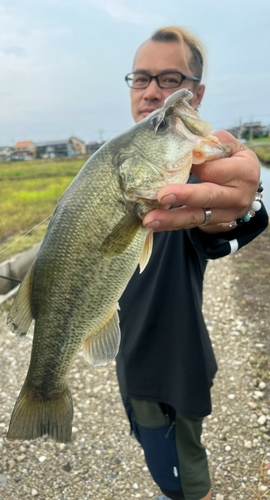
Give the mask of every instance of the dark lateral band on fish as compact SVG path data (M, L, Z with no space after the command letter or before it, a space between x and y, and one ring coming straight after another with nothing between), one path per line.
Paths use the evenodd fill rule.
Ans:
M186 101L193 95L186 89L181 89L168 97L162 108L155 111L124 133L104 144L86 163L62 196L52 216L43 241L35 260L26 274L8 315L8 324L12 331L21 337L27 333L33 320L35 325L30 363L26 378L13 410L7 437L11 439L35 439L46 434L57 441L70 442L73 416L71 392L68 387L68 376L72 365L82 346L85 359L94 366L106 364L116 357L120 341L120 332L118 312L118 301L139 263L142 271L152 255L153 232L142 225L142 219L150 211L157 207L156 195L164 185L187 182L192 164L229 155L225 147L214 137L210 135L211 126L202 120Z

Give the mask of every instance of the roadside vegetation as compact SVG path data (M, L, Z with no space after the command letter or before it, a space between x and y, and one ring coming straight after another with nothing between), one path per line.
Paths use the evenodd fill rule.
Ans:
M249 141L246 142L246 146L253 150L256 154L261 162L270 167L270 137L262 137Z
M0 262L9 258L13 255L27 249L42 240L51 215L59 199L85 162L85 158L80 158L74 159L46 160L29 161L6 163L0 163ZM31 231L26 237L20 238L29 231ZM32 230L36 225L40 225Z

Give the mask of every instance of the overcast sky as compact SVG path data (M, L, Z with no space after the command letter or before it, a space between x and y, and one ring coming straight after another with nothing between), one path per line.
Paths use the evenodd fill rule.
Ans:
M103 139L107 140L132 125L129 102L129 92L123 77L131 70L134 54L139 45L149 37L153 31L162 26L174 24L190 28L206 45L208 57L208 69L204 80L207 90L200 111L202 118L211 122L214 129L225 128L236 125L241 121L259 120L264 124L270 124L270 0L73 0L0 0L0 145L12 145L19 140L41 141L66 139L74 135L87 142Z

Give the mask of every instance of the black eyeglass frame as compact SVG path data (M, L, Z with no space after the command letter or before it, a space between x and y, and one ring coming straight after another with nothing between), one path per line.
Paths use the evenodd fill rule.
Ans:
M130 88L138 90L142 89L146 89L150 84L153 79L154 79L159 87L159 88L166 89L178 88L182 83L185 80L200 82L200 79L196 77L185 75L182 73L178 71L165 71L160 73L156 75L149 75L148 73L141 71L134 72L130 73L125 76L125 80L127 84ZM181 76L181 80L179 84L178 85L174 87L174 86L165 87L160 85L159 81L159 77L167 74L176 74ZM143 75L149 78L149 82L144 86L136 87L131 86L129 82L133 79L129 77L132 75L137 75L135 74Z

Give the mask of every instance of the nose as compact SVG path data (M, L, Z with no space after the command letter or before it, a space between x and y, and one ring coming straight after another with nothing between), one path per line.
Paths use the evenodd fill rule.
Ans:
M160 100L164 99L162 90L158 85L156 80L154 79L152 79L150 83L146 89L144 89L144 93L143 96L145 100L147 100L151 101L156 100L160 101Z

